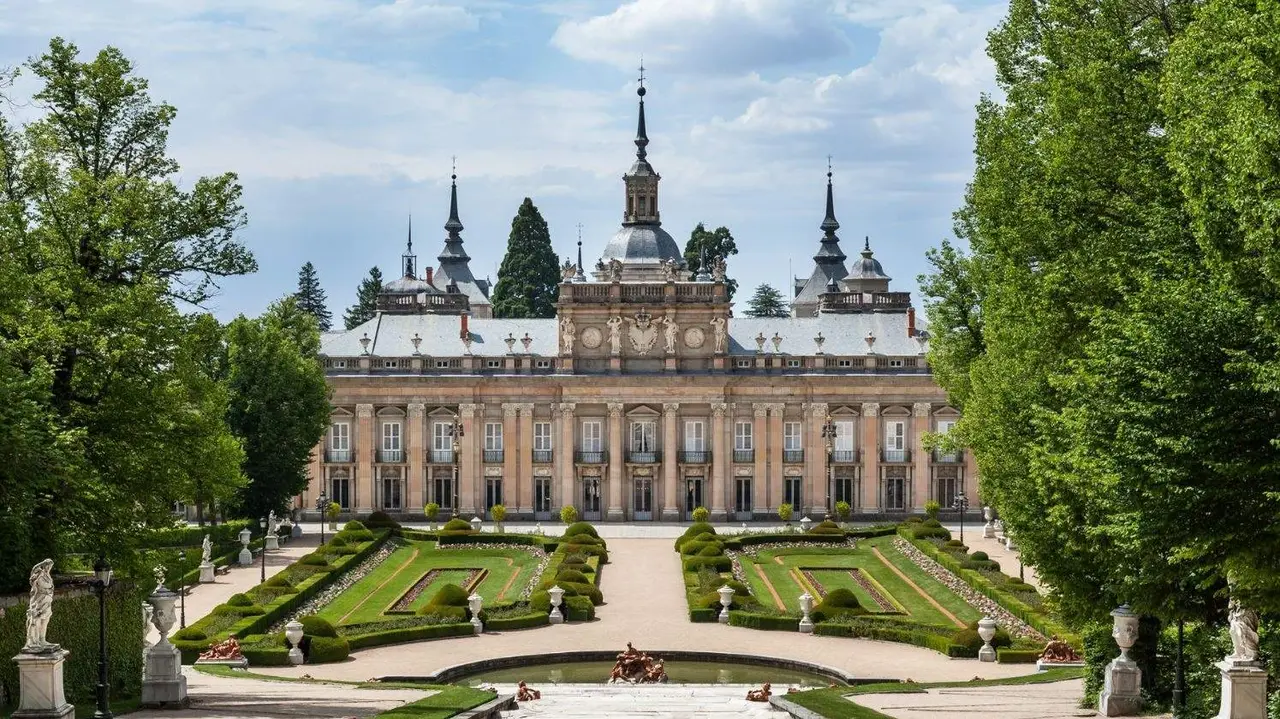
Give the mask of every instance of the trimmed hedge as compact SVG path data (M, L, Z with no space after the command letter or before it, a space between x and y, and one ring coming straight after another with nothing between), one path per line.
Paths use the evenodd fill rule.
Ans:
M328 637L319 636L311 638L306 659L307 663L315 664L336 662L348 659L351 648L349 641L342 637Z
M474 531L470 523L460 518L455 517L451 519L442 527L441 532L472 532Z
M516 630L549 625L549 616L547 612L537 612L513 617L493 618L485 622L485 630L490 631Z
M371 528L376 528L395 529L401 526L397 521L393 519L386 513L379 510L371 513L365 520L365 526Z
M729 538L725 542L725 548L737 550L747 546L770 543L785 543L808 544L826 543L831 544L842 544L846 541L844 534L784 533L768 533L764 534L755 534Z
M581 596L566 596L563 601L563 607L562 611L567 621L589 621L595 618L594 605L590 598Z
M580 521L569 525L566 529L564 535L565 537L583 534L596 538L600 538L598 532L594 526L588 522Z
M824 622L816 624L813 632L817 635L855 637L909 644L934 650L951 658L976 658L976 651L954 644L949 636L936 633L936 630L949 631L947 627L932 627L909 622L886 622L866 617L841 620L837 622Z
M1028 663L1036 663L1042 654L1042 650L1038 649L1016 649L1015 648L997 648L997 663L1015 664Z
M435 624L412 627L407 627L364 633L345 637L352 650L405 642L461 636L474 635L474 627L468 622L446 624Z
M883 525L876 525L871 527L861 528L846 531L846 535L850 537L865 538L870 538L893 535L897 533L897 524L885 524Z
M302 624L304 635L308 636L317 637L335 638L339 636L334 625L327 620L317 615L307 615L297 619Z
M539 546L543 544L543 538L535 535L525 534L515 534L469 533L449 534L441 533L437 540L440 546L475 544L511 544L518 545Z
M236 543L238 553L239 546L238 533L247 527L256 533L256 526L251 526L251 520L232 520L221 524L202 527L182 526L159 530L149 533L142 544L148 547L191 547L200 548L205 534L209 535L214 545Z
M795 616L776 615L755 613L744 611L730 611L728 623L732 626L738 626L755 629L785 631L798 632L800 618Z
M682 561L683 571L688 572L696 572L702 567L709 567L719 572L727 572L731 571L732 562L730 558L721 554L720 556L708 557L697 556L693 557L687 557Z

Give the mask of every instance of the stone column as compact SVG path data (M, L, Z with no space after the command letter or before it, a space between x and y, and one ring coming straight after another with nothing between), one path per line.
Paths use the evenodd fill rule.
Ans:
M862 491L861 502L863 511L870 512L878 511L878 502L880 478L879 473L879 403L871 402L862 403L860 448L862 463Z
M805 489L809 514L814 518L826 516L832 502L828 495L831 490L830 483L830 474L822 431L829 408L828 403L810 403L806 406L805 441Z
M753 513L759 516L768 517L773 515L776 505L770 505L768 487L767 465L768 449L767 424L768 403L752 403L754 420L753 425L754 471L752 491L753 497Z
M912 436L908 444L912 451L912 509L923 512L924 502L928 499L931 481L930 468L930 456L921 443L923 438L930 428L931 405L927 402L916 402L913 406Z
M662 451L663 479L663 496L661 517L663 521L677 521L680 516L677 500L678 475L679 469L677 464L679 443L677 427L679 403L663 403L663 422L664 434Z
M783 484L785 480L783 466L783 420L785 409L785 403L768 403L770 413L767 432L764 443L768 451L769 492L772 500L771 506L777 508L783 501ZM803 507L793 507L797 519L803 516Z
M407 466L405 512L416 514L422 511L425 503L424 496L425 481L424 462L425 458L424 429L424 404L420 402L410 402L407 407Z
M576 506L576 492L574 452L575 448L575 402L562 402L557 405L559 412L559 432L554 449L556 459L557 475L560 480L559 506Z
M502 405L503 413L503 503L513 515L519 504L520 498L519 455L519 438L518 415L521 404L506 403Z
M355 496L351 498L354 511L362 513L372 512L373 484L373 463L377 446L373 418L373 404L356 404L356 425L357 458L356 473L353 489Z
M725 402L713 402L711 406L712 414L711 439L710 445L712 452L711 503L711 521L725 521L727 517L727 505L726 498L729 491L728 484L732 457L727 445L726 425L725 418L727 407Z
M518 515L532 519L533 507L533 437L534 403L520 403L518 463L520 487L518 498Z
M482 446L483 438L476 435L484 430L476 419L477 411L483 416L483 405L474 403L459 403L458 412L464 435L459 441L457 486L455 490L458 498L458 506L454 509L460 514L467 515L474 514L476 509L477 481L480 471L478 448Z
M622 521L624 517L622 502L623 471L626 457L622 425L623 403L608 403L609 421L609 438L608 442L609 464L607 510L606 519L610 521Z

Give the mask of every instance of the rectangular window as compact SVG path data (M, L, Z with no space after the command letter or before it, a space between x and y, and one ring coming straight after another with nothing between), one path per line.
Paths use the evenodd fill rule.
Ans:
M503 366L503 360L499 359L487 359L486 362L486 369L501 369Z
M381 507L385 510L401 510L403 498L402 493L403 482L397 477L392 478L388 477L382 479L381 496Z
M552 361L549 359L539 359L535 361L535 368L540 369L550 369L552 366Z
M630 447L632 452L641 453L651 453L656 451L656 423L649 421L631 422L631 442Z
M751 368L752 364L751 360L746 358L735 360L735 366L738 368Z
M392 422L384 422L382 425L382 450L390 452L395 452L401 450L401 423L397 421Z
M787 368L802 368L802 360L797 358L788 358L787 361Z
M888 362L888 366L892 368L900 368L904 367L904 361L901 359L890 359Z
M345 369L347 364L345 359L336 359L334 360L330 360L330 367L336 369Z
M399 361L394 359L387 359L383 361L383 369L397 369L399 366Z
M533 447L534 451L550 451L553 449L552 444L552 424L549 422L535 422L533 426L534 434L534 440Z
M583 452L599 452L603 451L602 433L602 422L598 420L586 420L582 422L582 443L581 447Z
M837 452L852 452L855 446L854 435L854 422L851 420L834 421L835 431L833 450Z
M351 502L350 489L351 483L348 478L332 478L330 481L330 500L338 504L345 511L351 509Z
M450 422L435 422L432 426L432 449L435 451L452 451L452 436L451 431L454 424Z
M734 447L735 451L750 451L754 449L753 440L753 424L749 421L738 421L735 423L734 442Z
M504 449L503 444L503 424L498 422L485 422L484 447L485 451L500 451Z
M330 449L339 452L344 452L350 450L350 424L346 422L335 422L331 425L330 434Z
M783 426L784 428L784 450L793 451L802 449L802 445L801 422L785 422Z
M905 449L905 421L888 421L886 424L886 449L897 451L901 451Z
M852 359L837 359L837 367L844 368L848 368L852 367Z
M801 490L802 478L798 477L786 477L784 481L784 502L791 504L794 510L798 513L803 514Z
M439 506L441 510L447 514L446 510L452 510L453 506L454 488L452 470L438 470L433 473L433 499Z
M686 420L685 425L685 435L684 450L692 452L702 452L706 451L706 436L705 432L706 424L701 420Z
M435 368L440 369L448 369L450 366L450 360L446 359L436 359L435 362Z

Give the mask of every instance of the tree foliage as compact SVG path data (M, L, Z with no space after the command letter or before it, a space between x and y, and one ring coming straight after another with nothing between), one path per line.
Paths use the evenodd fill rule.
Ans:
M525 197L513 219L507 249L499 269L498 278L491 300L494 317L507 318L554 318L561 274L556 254L552 246L547 224L530 198Z
M750 317L788 317L790 313L787 305L781 292L767 283L762 283L755 290L752 296L748 301L745 316Z
M344 327L349 330L373 318L376 314L376 301L383 285L381 270L375 266L370 269L368 276L362 280L357 290L357 298L355 304L348 308L344 316Z
M174 107L151 101L146 85L119 50L107 48L83 62L74 45L54 38L47 52L27 63L39 86L32 99L39 115L21 127L0 115L0 354L0 389L5 461L0 464L0 545L7 549L0 582L20 585L35 558L58 557L69 551L104 552L121 568L129 568L140 529L169 522L172 502L188 498L194 469L209 481L234 482L238 475L237 447L219 418L226 399L198 366L187 342L194 323L177 309L176 302L199 305L212 296L221 278L254 271L254 259L234 235L245 220L234 174L198 178L185 190L174 181L179 165L165 153Z
M327 301L326 294L320 284L318 275L312 263L308 261L300 268L298 280L298 288L294 295L300 310L313 316L316 320L319 330L323 332L331 330L332 320L332 314L327 308Z
M963 416L956 431L978 460L983 501L993 504L1070 619L1094 620L1122 601L1159 618L1219 616L1228 571L1255 606L1276 608L1278 573L1264 557L1280 548L1280 451L1277 447L1275 382L1266 382L1275 357L1276 333L1259 332L1256 322L1277 307L1267 276L1276 234L1270 209L1277 206L1275 4L1224 0L1139 3L1123 0L1016 0L988 43L1005 99L984 98L978 108L975 173L956 223L957 234L970 245L968 256L947 244L928 255L934 271L922 281L931 328L930 364Z
M696 274L701 268L703 252L709 264L717 258L724 258L727 262L729 257L738 253L735 241L729 229L723 225L712 231L706 229L704 223L698 223L692 231L689 239L686 244L683 255L690 271ZM731 303L738 286L737 280L726 278L726 289L728 298Z

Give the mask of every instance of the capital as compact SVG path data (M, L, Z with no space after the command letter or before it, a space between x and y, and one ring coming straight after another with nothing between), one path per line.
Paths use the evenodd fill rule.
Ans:
M723 418L728 410L728 403L720 402L718 403L711 403L711 407L713 414L716 418Z
M373 415L373 404L356 404L356 414L358 418L371 418Z
M516 417L521 406L520 404L510 403L505 403L502 405L503 411L503 417L509 418Z
M614 403L612 402L607 404L608 411L611 417L616 417L621 415L624 407L623 403Z
M825 418L829 411L829 403L809 403L808 409L812 416L820 419Z
M755 418L763 418L767 416L770 404L771 403L753 403L752 405Z
M483 406L475 403L459 403L458 408L459 414L464 418L470 418L474 417L478 409L479 409Z
M669 416L675 415L679 408L679 403L663 403L663 413Z
M768 403L768 407L769 411L776 415L782 415L785 410L785 403Z
M532 416L534 411L535 403L529 402L524 403L517 403L516 406L519 411L527 416Z
M421 418L424 414L424 403L410 403L407 407L407 413L410 418Z
M913 404L913 414L917 417L926 417L930 416L931 410L931 404L926 402L918 402Z
M556 408L560 412L572 415L577 404L573 402L563 402L556 405L553 404L553 408Z
M880 404L875 402L864 402L862 405L862 414L867 417L874 417L879 416Z

